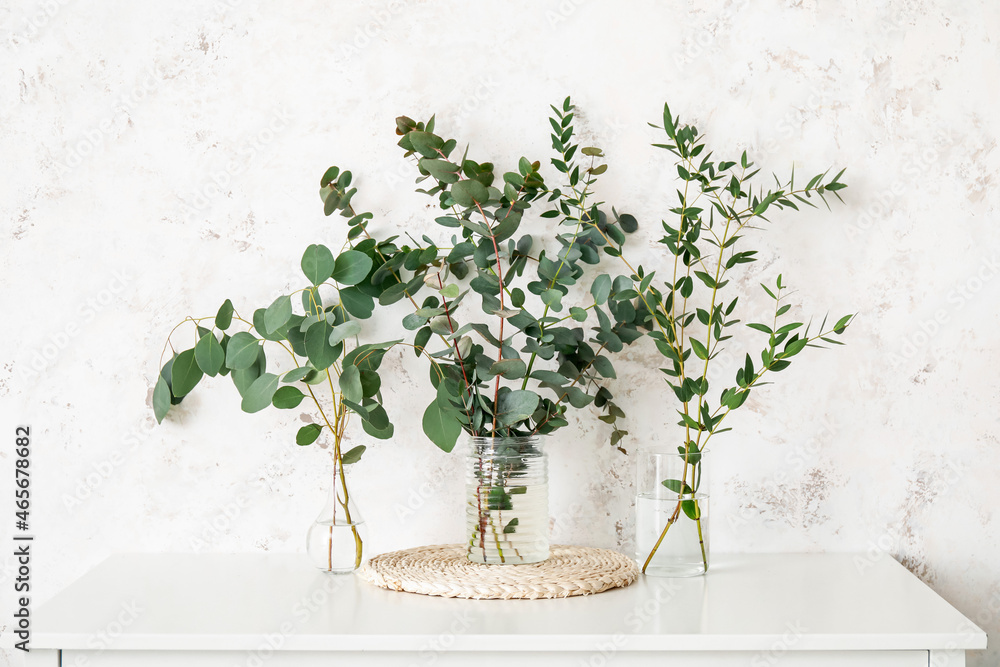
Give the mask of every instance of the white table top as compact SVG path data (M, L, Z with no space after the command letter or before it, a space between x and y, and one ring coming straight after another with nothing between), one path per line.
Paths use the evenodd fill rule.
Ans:
M611 641L622 650L765 650L793 636L795 650L979 649L986 647L986 635L888 555L861 572L850 554L783 554L715 555L708 576L688 579L641 578L632 586L592 596L540 601L475 601L437 598L380 590L351 575L326 575L312 568L304 556L289 554L133 554L112 556L35 612L32 648L88 649L102 632L114 636L112 650L253 650L264 636L283 635L282 650L425 650L433 641L449 650L481 650L485 645L510 651L585 650Z

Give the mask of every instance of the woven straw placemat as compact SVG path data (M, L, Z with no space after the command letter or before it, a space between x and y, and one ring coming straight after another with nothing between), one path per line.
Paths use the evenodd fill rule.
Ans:
M436 596L476 599L539 599L558 598L599 593L612 588L627 586L635 581L640 571L632 559L612 550L573 546L551 546L549 559L540 563L517 565L487 565L468 562L464 545L453 544L418 547L375 556L358 570L359 577L377 586L387 589Z

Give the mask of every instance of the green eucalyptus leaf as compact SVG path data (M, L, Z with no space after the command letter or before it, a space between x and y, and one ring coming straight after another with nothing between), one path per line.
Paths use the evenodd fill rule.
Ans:
M334 327L329 337L329 345L334 346L350 337L355 336L361 332L362 328L361 324L355 320L350 320Z
M466 208L471 207L477 204L482 204L489 200L489 193L486 187L478 181L473 179L468 179L457 182L453 185L450 192L452 197L458 205Z
M266 371L266 355L262 347L256 347L256 357L249 367L240 369L233 369L231 375L232 380L241 396L244 396L252 383Z
M425 410L422 420L422 427L424 432L431 441L442 450L446 452L452 451L462 430L461 424L458 420L454 411L449 409L443 409L436 398Z
M197 363L194 348L179 353L173 362L171 370L171 391L174 397L182 397L186 395L196 386L203 376L203 372Z
M638 224L636 218L630 214L623 214L617 219L622 230L627 233L632 233L638 230Z
M360 379L364 397L369 398L373 397L380 391L381 385L381 379L378 373L374 371L362 370L360 373Z
M429 326L432 332L442 335L446 335L451 334L454 323L448 316L443 315L430 319Z
M419 160L419 165L434 178L443 183L450 184L458 182L460 175L460 167L444 159L430 158L423 158Z
M536 370L531 373L531 378L543 383L561 386L569 383L571 380L556 372L548 370Z
M394 433L394 426L389 422L388 417L381 405L376 405L370 410L368 418L362 421L362 427L364 431L373 437L384 440L391 438Z
M374 301L373 297L363 292L358 287L347 287L340 290L339 293L341 303L350 315L359 319L368 319L372 314L374 310Z
M548 306L554 311L558 312L562 310L562 305L561 300L564 294L559 290L554 288L546 290L539 295L543 303Z
M158 377L154 388L152 401L155 417L158 423L162 423L171 406L171 392L166 380L161 373Z
M383 406L377 403L370 403L367 407L368 412L364 419L377 430L384 430L392 426Z
M493 363L490 368L491 375L499 375L507 379L518 379L524 377L526 370L526 366L525 362L519 359L502 359Z
M617 377L612 363L606 356L596 356L592 363L593 368L604 378L614 379Z
M414 352L416 356L420 356L430 339L433 333L429 327L424 327L418 331L414 338Z
M271 405L274 396L279 384L279 376L269 373L264 373L251 384L243 397L241 408L244 412L251 413L257 412ZM292 389L290 386L284 389Z
M342 465L349 465L359 461L366 450L365 445L359 445L342 454L341 459Z
M343 366L357 366L359 370L377 371L387 350L398 343L402 342L402 340L396 340L380 343L367 344L359 346L346 355L343 362Z
M311 373L315 373L314 369L307 367L299 367L289 371L283 376L282 381L285 383L290 383L303 380Z
M266 309L262 308L255 310L252 318L254 327L257 333L266 340L273 341L279 341L284 340L287 332L287 327L283 326L276 330L273 330L268 327L265 320Z
M325 370L334 364L340 356L343 350L343 344L330 345L329 340L332 328L325 320L312 324L306 332L304 341L307 357L314 368L321 371Z
M333 280L342 285L352 286L362 282L368 275L372 268L373 263L370 257L364 253L354 250L346 250L336 258L334 268L331 276Z
M306 446L311 444L317 440L321 432L323 427L317 424L308 424L308 425L301 427L296 434L296 444L302 446Z
M267 330L271 332L276 332L284 326L288 322L292 315L292 310L291 299L289 295L278 296L266 310L264 314L264 324Z
M213 333L209 332L202 335L195 347L195 358L200 369L206 374L212 377L216 376L224 366L226 353L221 344Z
M594 399L594 397L588 394L577 386L569 386L565 391L572 406L579 409L588 406Z
M426 158L434 158L439 156L438 151L444 148L444 143L443 139L429 132L413 130L407 133L405 136L413 150L419 153Z
M221 330L226 330L231 324L233 318L234 310L231 300L227 299L220 307L215 318L215 326Z
M537 407L540 399L536 393L528 390L515 390L502 394L498 400L497 412L496 417L498 426L510 426L530 418Z
M598 305L604 304L608 299L610 295L612 287L612 282L611 277L607 274L600 274L595 279L591 287L591 293Z
M364 394L360 376L360 370L354 365L344 367L339 379L339 385L344 399L356 403L361 403Z
M272 403L276 408L283 409L292 409L296 407L301 403L305 396L297 387L291 386L283 386L276 390L272 398Z
M313 285L318 285L329 279L335 268L335 262L331 251L326 246L319 244L313 244L308 246L303 255L301 262L301 268L306 277L311 281Z

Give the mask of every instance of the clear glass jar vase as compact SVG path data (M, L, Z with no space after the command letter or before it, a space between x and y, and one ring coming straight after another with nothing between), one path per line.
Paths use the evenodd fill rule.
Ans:
M549 540L547 457L541 447L541 439L536 436L504 438L470 437L471 450L467 460L467 557L471 562L491 564L523 564L540 562L549 558Z
M362 565L365 537L364 520L348 490L346 470L335 461L332 468L330 491L325 505L307 533L307 552L310 559L317 568L331 574L348 574Z
M709 507L708 481L704 463L705 453L694 449L686 450L682 447L676 452L640 451L637 474L636 519L636 557L644 574L656 576L675 577L697 576L706 573L709 565L709 534L708 529Z

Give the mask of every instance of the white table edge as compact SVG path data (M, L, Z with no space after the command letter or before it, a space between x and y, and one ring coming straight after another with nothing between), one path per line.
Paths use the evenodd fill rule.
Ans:
M782 642L783 635L588 635L585 642L577 635L493 635L456 636L446 652L481 651L485 642L503 646L510 652L588 651L602 645L616 645L621 652L646 651L765 651ZM987 635L982 633L897 635L889 642L883 637L838 634L801 636L791 651L841 651L846 644L854 650L978 650L987 648ZM131 635L118 637L113 650L162 651L188 650L203 651L253 651L261 646L262 634L239 635ZM282 647L282 651L319 651L340 652L372 650L372 642L377 640L379 651L411 651L427 649L427 637L423 635L306 635L287 637ZM33 637L32 647L38 649L93 650L92 637L73 634L45 634ZM623 636L626 644L619 646Z
M587 651L601 644L626 642L619 651L758 651L770 649L784 638L782 634L664 634L646 633L573 635L519 634L458 635L445 652L481 651L484 644L502 642L506 650L516 652ZM892 651L905 650L978 650L987 648L987 634L933 590L928 588L966 622L951 632L925 633L901 633L890 636L849 633L807 633L799 637L792 652L842 650L846 644L854 650ZM204 634L188 633L182 634L136 633L116 637L114 650L157 651L253 651L260 647L263 635L254 633ZM282 651L322 651L337 652L373 650L373 643L377 643L377 650L396 651L424 650L427 645L428 636L391 633L381 634L295 634L286 638ZM32 649L94 651L93 636L87 633L48 632L36 627L32 637ZM147 554L113 554L94 567L90 573L115 558L148 555ZM916 581L920 580L895 560L890 559L893 566L903 570ZM514 601L515 604L532 604L528 601Z

